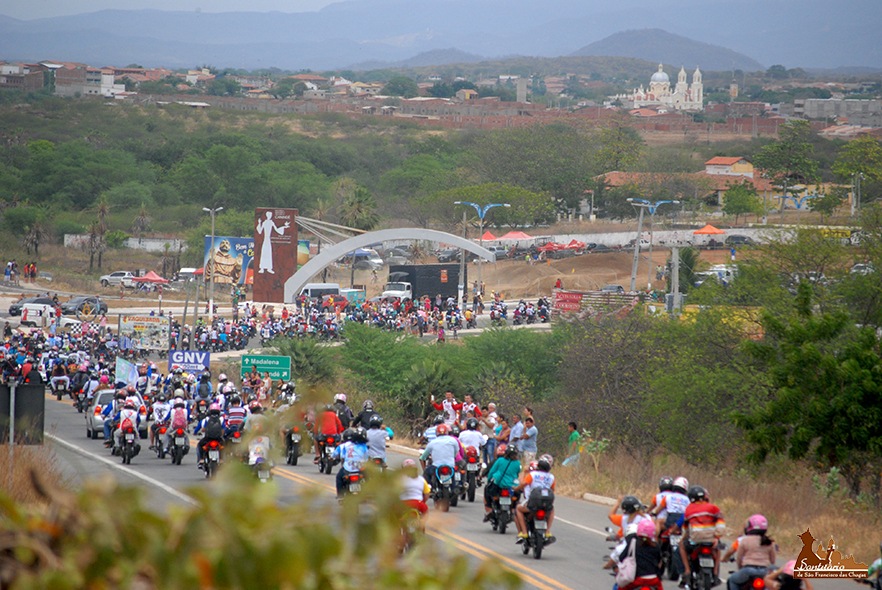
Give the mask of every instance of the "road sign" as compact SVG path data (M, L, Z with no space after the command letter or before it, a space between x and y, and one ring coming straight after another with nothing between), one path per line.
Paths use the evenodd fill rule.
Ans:
M242 355L241 360L241 376L243 377L251 372L252 368L255 367L262 377L264 372L269 373L270 378L274 379L289 380L291 377L291 357L283 356L257 355Z
M204 370L209 368L210 364L210 353L207 351L196 351L170 350L168 360L168 370L170 374L176 366L189 373L200 373Z

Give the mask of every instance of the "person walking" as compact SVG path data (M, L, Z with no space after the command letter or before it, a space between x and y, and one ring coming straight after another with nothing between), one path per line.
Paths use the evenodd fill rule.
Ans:
M573 465L577 464L580 455L579 446L581 435L578 430L576 422L570 421L568 425L569 432L567 446L567 456L561 464L565 466Z

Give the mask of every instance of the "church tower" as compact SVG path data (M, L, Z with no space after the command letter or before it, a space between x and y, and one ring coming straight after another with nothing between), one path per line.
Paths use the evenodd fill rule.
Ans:
M703 111L703 90L702 75L699 68L697 67L693 74L691 89L692 100L695 102L695 108Z

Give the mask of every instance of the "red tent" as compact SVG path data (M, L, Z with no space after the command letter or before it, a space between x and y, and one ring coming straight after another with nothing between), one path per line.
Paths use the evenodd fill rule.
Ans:
M193 274L197 276L202 276L204 273L204 267L196 270Z
M519 231L511 231L498 238L500 240L510 240L514 241L525 240L531 240L534 238L523 232Z
M493 241L497 240L497 237L492 234L488 229L480 238L484 241Z
M725 231L717 228L709 224L707 224L702 228L693 232L694 235L718 235L725 234Z
M585 248L586 244L577 240L573 239L564 247L568 249L580 250Z
M169 282L168 280L163 278L158 275L153 271L150 271L141 277L137 277L133 278L133 282L145 283L155 283L164 284Z
M562 244L551 242L538 246L537 250L541 252L554 251L565 249L565 246Z

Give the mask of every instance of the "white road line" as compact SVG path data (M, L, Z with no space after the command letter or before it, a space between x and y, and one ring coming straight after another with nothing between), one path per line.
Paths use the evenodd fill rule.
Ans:
M591 532L605 537L609 534L605 531L603 531L592 528L555 516L554 521L557 522L561 522L586 531Z
M155 486L181 500L191 504L196 505L197 503L193 498L159 481L132 469L124 466L117 462L93 453L66 441L50 433L44 433L44 436L52 440L56 443L73 451L103 463L109 466L148 483Z

